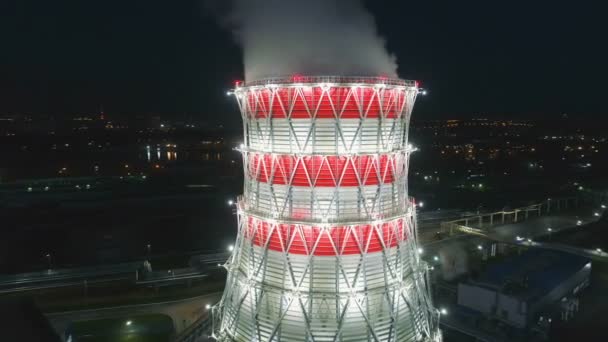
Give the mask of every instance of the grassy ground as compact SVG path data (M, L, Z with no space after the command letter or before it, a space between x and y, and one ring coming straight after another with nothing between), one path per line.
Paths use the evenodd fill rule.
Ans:
M74 342L104 342L108 341L127 342L169 342L174 334L173 322L169 316L157 314L151 314L132 317L109 319L105 319L76 322L70 327L69 332Z

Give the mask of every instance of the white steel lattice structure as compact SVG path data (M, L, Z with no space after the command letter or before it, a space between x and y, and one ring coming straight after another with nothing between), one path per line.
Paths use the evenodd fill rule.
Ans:
M417 254L415 206L408 196L407 175L410 147L407 134L410 114L419 89L415 82L382 78L328 77L293 77L282 79L268 79L237 85L234 94L239 104L244 124L244 143L241 147L245 173L244 194L237 203L239 230L235 250L227 263L228 277L225 292L219 304L214 307L214 337L224 341L439 341L438 314L431 304L426 266Z

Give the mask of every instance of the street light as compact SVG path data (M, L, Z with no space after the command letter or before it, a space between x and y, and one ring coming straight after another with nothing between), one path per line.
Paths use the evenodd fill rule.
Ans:
M420 208L424 207L424 202L419 202L418 205Z
M448 313L447 309L445 308L441 308L440 310L440 314L443 315L447 315Z
M550 228L547 228L548 233L549 232L552 232L552 228L548 227Z
M483 250L483 246L482 245L478 245L477 248L479 250Z
M212 307L211 306L210 304L206 304L205 307L206 310L208 310Z
M434 261L439 261L439 257L437 256L435 256L433 257Z
M234 246L233 245L229 245L228 247L228 251L231 252L234 250Z
M600 248L596 248L596 252L601 253L602 253L602 249Z
M418 254L423 254L424 251L423 248L418 248Z
M127 320L129 321L126 321L125 325L128 326L132 325L132 321L131 320Z
M597 211L596 213L595 211L594 216L599 217L600 215Z
M601 207L602 209L606 209L606 205L604 204L602 204Z
M581 226L583 222L580 220L577 221L577 226Z
M230 207L231 206L234 204L234 201L232 200L228 200L227 203Z
M45 256L46 260L47 258L48 265L48 269L51 270L52 268L52 257L50 253L47 253Z

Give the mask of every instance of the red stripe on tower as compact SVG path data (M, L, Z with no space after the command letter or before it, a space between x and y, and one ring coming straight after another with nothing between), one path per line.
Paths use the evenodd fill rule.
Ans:
M335 119L383 118L392 119L398 118L402 115L406 100L405 93L400 91L358 87L318 87L305 86L301 87L270 88L254 90L248 93L246 103L248 108L247 115L253 118L268 118L279 119L283 118L300 119Z
M252 240L254 245L272 250L291 254L325 256L348 255L380 252L385 249L395 247L401 242L405 241L407 237L402 219L376 224L368 224L345 226L318 226L278 223L252 217L248 217L245 238Z
M406 173L406 159L401 155L394 154L388 155L354 156L306 156L300 157L292 155L281 155L250 153L248 157L248 165L247 170L249 178L261 182L275 184L289 184L294 186L343 187L386 184L391 183Z

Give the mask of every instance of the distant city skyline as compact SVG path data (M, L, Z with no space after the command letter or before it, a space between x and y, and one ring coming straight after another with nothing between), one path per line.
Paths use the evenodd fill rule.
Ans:
M170 116L185 113L203 116L202 120L238 127L240 118L236 106L223 94L235 81L243 78L242 53L230 34L218 26L215 19L201 1L191 0L168 4L162 1L118 1L63 3L30 0L13 4L4 4L0 16L0 38L4 43L4 52L0 58L0 114L23 113L63 116L96 111L102 103L108 115L153 115ZM409 3L388 0L365 2L375 17L381 35L386 37L388 50L398 56L400 77L420 80L430 94L418 102L414 110L414 120L483 117L515 118L520 119L556 118L565 113L592 118L607 113L608 106L603 99L604 81L608 75L604 61L608 55L608 47L599 43L603 40L601 10L564 1L525 3L512 2L502 7L479 1L460 3Z

